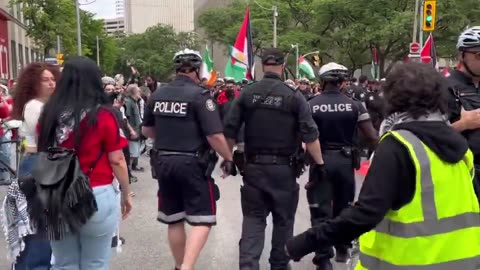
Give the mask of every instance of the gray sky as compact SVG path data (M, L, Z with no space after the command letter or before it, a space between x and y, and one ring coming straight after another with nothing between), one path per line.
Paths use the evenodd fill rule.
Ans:
M116 17L115 6L115 0L95 0L97 1L93 3L88 5L82 5L81 8L85 10L87 10L97 15L96 16L96 17L101 18L112 18ZM91 2L94 0L80 0L80 3Z

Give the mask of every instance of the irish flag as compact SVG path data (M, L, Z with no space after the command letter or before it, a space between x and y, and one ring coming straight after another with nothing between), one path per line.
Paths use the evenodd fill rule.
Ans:
M302 56L298 58L299 70L303 72L308 79L315 79L315 73L313 68L309 61L307 60Z
M225 70L225 76L234 78L237 82L245 78L253 80L252 70L253 66L253 52L252 39L250 27L250 15L249 6L247 6L245 13L243 22L239 31L237 35L236 40L234 44L230 49L230 61L228 61Z
M202 74L201 75L202 79L205 78L208 80L211 78L212 74L214 74L213 65L214 64L212 59L211 59L209 51L208 46L206 46L204 51L203 54Z

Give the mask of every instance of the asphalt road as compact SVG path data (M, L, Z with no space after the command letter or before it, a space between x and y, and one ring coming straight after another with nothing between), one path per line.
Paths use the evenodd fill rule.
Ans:
M156 181L151 178L149 172L135 174L139 179L138 183L133 184L132 189L138 194L134 198L134 208L131 216L121 224L121 235L127 240L122 252L114 255L111 270L172 270L174 265L168 246L166 226L156 221L157 209L156 197L157 187ZM240 186L242 182L240 177L232 177L222 180L219 176L218 168L213 174L221 190L221 198L218 204L217 226L212 230L207 243L198 261L196 270L231 270L238 269L238 243L240 238L242 217L240 203ZM296 217L295 234L305 231L310 226L308 206L304 190L302 188ZM271 220L268 220L264 251L261 260L261 270L269 269L268 259L270 250L271 233L272 229ZM0 270L9 270L9 264L6 258L6 247L3 234L0 234L0 247ZM311 270L315 269L311 262L312 256L311 254L298 263L293 263L293 270ZM141 163L145 168L149 168L147 158L142 158ZM6 187L0 187L0 198L4 198ZM346 265L335 265L335 270L346 270ZM306 182L305 175L298 180L302 187ZM357 176L357 192L363 179Z

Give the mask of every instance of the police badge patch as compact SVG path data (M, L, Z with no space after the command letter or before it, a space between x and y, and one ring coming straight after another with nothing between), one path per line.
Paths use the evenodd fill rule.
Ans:
M211 112L215 111L216 107L215 103L211 100L213 99L208 99L206 102L206 107L208 111L213 111Z

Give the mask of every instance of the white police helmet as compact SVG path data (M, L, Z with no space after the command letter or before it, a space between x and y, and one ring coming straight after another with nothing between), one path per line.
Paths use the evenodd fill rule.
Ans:
M200 69L203 60L202 57L198 51L196 51L189 49L186 49L179 51L174 55L173 60L175 67L177 70L181 68L187 68Z
M349 75L348 70L345 66L332 62L329 63L324 65L320 68L319 73L319 78L324 82L341 82L345 80L348 76Z
M461 33L461 34L458 39L457 46L456 46L458 50L463 50L467 48L478 47L480 47L480 26L477 26L469 28L468 29Z

